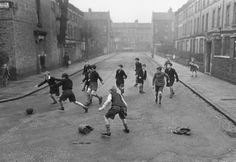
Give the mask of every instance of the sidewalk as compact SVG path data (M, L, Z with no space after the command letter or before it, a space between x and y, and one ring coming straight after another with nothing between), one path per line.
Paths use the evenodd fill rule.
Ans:
M235 124L236 122L236 85L234 85L225 81L219 79L205 74L200 72L198 72L198 76L197 78L193 77L191 77L191 73L188 67L182 65L172 61L173 62L173 66L176 70L179 75L180 80L188 87L206 101L218 111L222 113ZM154 60L159 64L163 66L166 60L165 58L156 55L155 57L154 55Z
M34 86L40 83L44 79L41 73L36 75L34 75L30 76L18 81L12 81L7 87L1 88L0 89L0 103L5 102L9 100L14 100L18 98L21 98L25 96L29 95L38 91L46 87L47 85L41 87L43 88L35 88ZM52 75L53 76L60 78L62 73L66 72L67 73L70 75L72 75L78 72L83 69L84 63L82 62L78 62L80 63L75 63L69 66L69 68L62 67L51 71L50 72ZM90 64L95 64L111 57L115 55L116 54L108 54L110 55L105 55L94 58L90 60L89 61Z

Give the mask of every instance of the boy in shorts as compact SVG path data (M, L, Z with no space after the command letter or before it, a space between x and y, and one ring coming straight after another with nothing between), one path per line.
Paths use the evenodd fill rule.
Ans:
M62 86L62 91L63 89L62 95L61 95L59 100L61 107L59 110L64 110L64 107L62 101L64 101L68 99L69 99L69 101L74 103L74 104L82 107L85 111L86 114L88 112L88 108L84 105L81 103L77 101L76 100L75 96L72 90L73 86L73 83L71 79L69 79L69 75L67 73L63 73L65 74L62 74L62 79L57 79L55 80L60 81L59 86Z
M101 84L104 84L102 79L98 73L97 73L96 69L96 65L92 65L91 67L91 71L89 75L89 87L87 91L87 101L86 106L89 106L92 102L92 97L94 97L98 98L99 102L100 105L102 102L102 97L98 96L96 92L98 87L98 80L100 80Z
M138 83L139 91L140 94L144 94L145 92L143 90L144 81L145 81L147 77L146 64L143 64L142 67L143 68L139 70L137 74L137 79Z
M127 104L124 99L123 96L118 93L117 94L117 90L115 86L113 86L110 90L110 92L105 103L104 103L102 107L99 108L99 111L101 111L106 108L106 106L110 103L111 103L111 107L108 111L104 117L105 120L106 132L102 133L102 135L107 136L111 136L110 126L111 120L113 120L118 113L119 115L119 116L122 121L124 128L123 132L128 133L131 131L128 128L126 120L127 114Z
M137 87L138 83L138 73L141 69L142 71L142 65L139 61L139 58L135 58L135 83L134 87Z
M177 82L179 81L178 75L175 69L173 68L172 67L172 63L167 63L165 71L166 74L168 74L169 78L168 84L166 86L170 88L170 98L172 98L174 94L175 94L173 89L173 85L176 79L176 83Z
M116 77L115 75L116 81L116 85L119 89L121 93L122 96L124 93L124 79L128 78L127 77L127 76L123 69L123 65L119 65L119 68L116 72Z
M39 87L47 83L49 85L49 89L50 97L53 101L52 105L53 104L57 104L57 103L56 97L59 97L60 94L59 87L57 84L56 80L53 76L52 78L50 74L48 71L44 73L45 80L39 84L34 87Z
M165 76L169 82L169 76L165 73L161 71L162 69L162 67L157 67L157 71L154 75L153 80L153 84L152 82L154 89L155 87L155 102L157 103L159 101L160 106L161 104L163 89L165 84Z
M88 90L87 89L89 85L88 81L88 77L90 69L90 65L89 65L88 61L86 61L83 69L83 73L81 73L85 76L82 82L84 83L84 85L82 91Z

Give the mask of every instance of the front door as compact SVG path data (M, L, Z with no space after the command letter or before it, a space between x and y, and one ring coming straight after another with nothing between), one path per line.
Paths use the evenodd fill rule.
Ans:
M205 72L210 74L211 72L211 60L212 56L211 58L212 52L212 42L210 41L211 42L206 42L206 55L205 68Z

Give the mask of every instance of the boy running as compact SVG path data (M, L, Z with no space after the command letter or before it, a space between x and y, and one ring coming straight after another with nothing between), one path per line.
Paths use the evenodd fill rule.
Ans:
M77 101L76 100L75 96L72 90L73 88L73 83L71 79L69 79L69 75L67 73L63 73L65 74L62 74L62 79L57 79L55 80L60 81L59 86L62 86L62 91L63 89L62 95L61 95L59 100L61 107L59 110L64 110L64 107L62 101L64 101L68 99L69 99L69 101L74 103L74 104L82 107L85 111L86 114L88 112L88 108L84 105L81 103Z
M144 63L142 66L142 69L138 71L140 72L137 73L137 79L139 87L139 93L144 94L145 92L143 90L144 81L145 81L147 77L146 66Z
M60 94L59 87L57 84L56 80L53 76L52 78L50 74L48 71L44 73L45 80L39 84L34 87L39 87L47 83L49 86L49 91L50 97L53 101L52 105L53 104L57 104L57 103L56 97L59 97Z
M135 72L136 82L134 86L135 87L137 87L138 83L138 73L141 69L142 71L142 65L139 61L139 58L135 58Z
M97 73L96 69L96 65L92 65L91 67L91 71L89 75L89 87L87 91L87 101L86 106L90 105L92 102L92 97L94 97L98 98L99 102L100 105L102 102L102 97L98 96L96 92L98 87L98 80L100 80L101 84L104 84L102 79L98 73Z
M122 121L124 128L123 132L128 133L131 131L128 128L126 120L127 112L127 104L124 99L123 96L118 93L117 94L117 90L115 86L113 86L110 90L110 92L105 103L104 103L102 107L99 108L99 111L101 111L106 108L106 106L110 103L111 103L111 107L108 111L104 117L106 125L106 132L102 133L102 135L107 136L111 136L110 126L111 120L113 120L118 113L119 115L119 116Z
M123 65L119 65L119 68L116 72L116 77L115 75L116 81L116 85L119 89L121 93L122 96L124 93L124 79L128 78L127 77L127 76L123 69Z
M168 74L169 77L169 81L167 81L168 83L166 86L170 88L170 98L172 98L174 94L175 94L173 89L173 85L175 81L175 78L177 83L179 80L178 75L175 69L173 68L172 67L172 63L167 63L165 73Z
M83 91L87 90L88 86L89 86L88 79L89 71L90 67L88 61L86 61L83 69L83 73L82 73L85 77L83 80L84 86L82 90Z
M157 71L154 75L153 80L153 84L152 82L154 89L155 87L155 102L157 103L159 101L160 106L161 104L163 89L165 84L165 77L166 77L168 81L169 79L169 78L167 74L161 71L162 69L162 67L157 67Z

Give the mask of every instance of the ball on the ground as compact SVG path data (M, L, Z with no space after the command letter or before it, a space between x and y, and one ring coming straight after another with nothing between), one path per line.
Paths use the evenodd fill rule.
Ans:
M26 115L32 115L34 113L34 109L32 108L27 108L26 111Z

